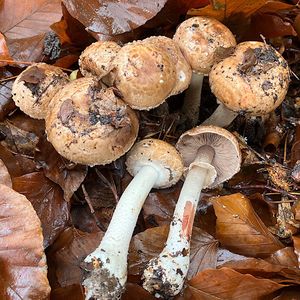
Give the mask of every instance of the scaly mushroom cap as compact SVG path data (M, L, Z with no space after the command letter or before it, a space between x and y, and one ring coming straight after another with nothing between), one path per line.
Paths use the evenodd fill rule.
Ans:
M180 48L183 54L191 66L194 72L204 74L208 74L214 64L222 58L227 56L232 49L232 47L236 47L236 41L230 30L220 22L215 19L206 17L193 17L188 19L179 25L173 38Z
M79 62L80 70L83 75L87 77L96 76L99 80L106 75L111 71L112 67L112 62L121 48L118 44L112 41L99 41L92 44L85 49L81 54L79 58Z
M98 83L91 78L81 78L71 82L58 92L53 100L54 106L45 119L46 123L46 132L49 140L57 151L63 156L74 162L88 165L107 164L115 160L127 152L133 144L137 136L138 130L138 120L134 111L127 106L124 102L115 95L113 88L101 88Z
M167 98L174 87L176 82L176 69L171 59L167 53L152 45L139 41L130 43L121 48L113 63L115 67L113 71L115 80L114 84L118 88L122 95L124 101L134 109L143 110L149 110L160 105Z
M140 168L149 165L157 169L159 176L153 188L165 188L169 187L173 185L181 178L183 170L183 163L180 155L176 149L171 145L161 140L155 139L144 139L135 144L132 148L127 155L126 164L128 172L133 176L137 174Z
M177 77L176 83L170 95L174 95L178 94L187 89L191 81L192 71L190 66L185 58L182 53L178 45L171 39L167 37L163 36L153 36L143 40L143 42L152 44L169 54L172 61L176 68L176 73Z
M287 92L290 79L290 74L288 65L284 58L272 47L262 42L243 42L237 46L233 55L214 65L209 75L209 80L212 91L218 99L228 108L234 111L247 113L258 116L269 113L277 108L283 101Z
M68 77L60 68L43 63L37 63L28 67L18 75L12 87L12 96L15 103L23 112L33 118L40 119L44 119L48 109L51 100L58 90L68 83Z
M215 126L198 126L182 134L177 143L176 147L183 158L184 164L187 168L192 164L200 148L208 150L210 146L214 150L214 156L211 163L217 173L212 183L207 187L213 187L231 178L236 173L239 171L241 163L241 154L238 142L234 135L233 135L228 131L222 128ZM204 148L202 146L209 146Z

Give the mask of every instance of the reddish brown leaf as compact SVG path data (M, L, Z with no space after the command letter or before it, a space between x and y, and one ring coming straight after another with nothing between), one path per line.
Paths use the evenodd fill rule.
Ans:
M295 250L294 251L297 256L298 260L298 266L300 269L300 236L293 236L294 248Z
M121 300L142 300L140 299L147 300L153 300L157 299L140 286L136 284L131 283L127 283L125 292L122 296Z
M300 221L300 201L299 201L297 202L296 202L293 208L293 209L295 213L295 219L299 221Z
M12 183L10 175L8 172L7 168L2 160L0 158L0 184L3 185L7 186L11 188L12 187Z
M6 60L10 60L11 58L9 52L9 50L7 46L6 41L4 37L0 31L0 68L8 64L5 62L1 62L1 59Z
M300 288L298 287L290 287L283 290L280 295L272 299L275 300L300 300Z
M43 240L40 220L38 218L30 202L23 196L4 185L0 185L0 192L1 196L0 201L0 272L1 276L0 285L0 298L9 300L20 299L47 299L50 292L50 288L47 277L47 269L45 257L43 250Z
M35 172L33 173L27 174L20 177L13 178L13 188L20 193L26 196L30 200L38 215L42 223L44 239L44 245L45 247L49 246L66 226L69 219L69 210L68 203L64 200L62 191L60 187L45 177L43 172Z
M101 231L96 232L92 233L85 233L78 230L70 227L60 234L58 238L55 242L51 247L48 257L49 257L49 268L53 268L58 282L61 287L67 287L74 284L80 284L82 280L82 272L80 265L85 257L94 250L98 245L102 238L103 234Z
M236 253L244 255L264 257L270 255L275 251L283 248L283 245L269 232L267 228L255 212L250 202L246 197L239 193L236 194L219 197L212 200L217 218L217 236L223 246Z
M285 286L267 279L260 279L256 278L251 275L247 274L241 274L235 271L228 268L222 268L217 270L212 270L208 269L201 272L195 277L189 281L189 285L203 292L221 299L225 299L238 300L242 299L245 300L258 299L263 296L265 296Z
M221 298L214 296L210 294L197 289L187 284L186 288L178 295L173 299L176 300L222 300Z
M148 229L134 236L131 242L129 253L129 274L136 275L142 274L142 272L149 260L154 257L159 255L165 244L170 226L161 226ZM217 241L211 236L199 228L195 227L194 226L191 243L191 258L190 267L188 275L189 279L194 274L206 268L216 268L217 252Z
M278 250L271 255L269 256L271 257L264 259L267 261L273 264L289 267L296 268L294 267L298 267L298 263L296 254L294 252L292 247L285 247L285 248Z
M72 285L67 287L61 288L57 288L51 291L51 300L64 300L68 299L77 300L85 300L83 288L81 285L77 284L78 285Z

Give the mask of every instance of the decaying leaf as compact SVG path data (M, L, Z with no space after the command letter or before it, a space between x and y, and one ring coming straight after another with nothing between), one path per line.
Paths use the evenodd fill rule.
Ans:
M69 206L63 197L63 193L60 187L53 182L46 178L43 172L34 172L18 177L13 178L13 188L20 193L26 196L35 209L42 223L44 239L44 245L45 247L49 246L66 226L69 219Z
M3 185L7 186L11 188L12 187L12 183L10 175L8 172L7 168L2 160L0 158L0 184Z
M43 240L41 224L31 204L25 197L6 186L1 184L0 187L0 247L0 272L1 276L0 285L0 298L9 300L22 299L47 299L50 292L50 288L47 277L47 269L45 255L43 249Z
M283 246L280 241L273 236L255 212L251 205L251 203L246 197L239 193L236 194L213 198L212 201L217 218L217 229L216 227L217 237L223 246L236 253L251 256L265 257L282 248Z

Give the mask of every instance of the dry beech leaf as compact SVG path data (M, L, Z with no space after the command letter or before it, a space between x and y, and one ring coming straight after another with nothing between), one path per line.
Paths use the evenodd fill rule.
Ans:
M176 300L224 300L220 298L207 293L197 289L187 284L184 290L178 295L173 299Z
M267 258L265 260L273 264L289 267L296 268L294 267L298 267L298 262L296 254L294 253L294 249L291 247L285 247L285 248L278 250L272 254Z
M50 288L47 277L47 271L46 260L43 248L43 239L41 225L40 221L30 203L25 197L6 186L1 184L0 187L0 237L0 272L1 276L0 285L0 299L12 300L19 299L47 299L50 292Z
M226 196L212 198L212 202L214 207L217 218L216 229L217 236L222 245L223 246L236 253L249 256L265 257L282 248L283 246L280 241L273 236L255 212L250 202L246 197L239 193Z
M6 41L3 35L0 31L0 60L6 60L10 60L11 58L9 52L9 50L7 46ZM8 64L6 62L2 62L0 61L0 68Z
M82 272L80 265L85 257L95 249L101 241L103 234L101 231L90 233L83 232L74 228L69 227L61 233L55 243L51 246L48 257L49 261L49 268L54 268L56 276L58 282L61 287L66 287L70 286L74 284L80 284L82 280Z
M246 300L261 299L260 297L265 296L285 286L267 279L260 279L256 278L251 275L247 274L241 274L231 269L227 268L222 268L217 270L212 270L208 269L201 272L195 277L188 282L188 284L202 292L216 297L219 299L242 300L240 299Z
M81 285L77 284L78 285L72 285L67 287L63 287L57 288L51 291L51 300L64 300L68 299L77 300L84 300L85 298L83 288Z
M140 286L136 284L132 283L127 283L126 285L126 289L124 293L121 298L121 300L142 300L140 299L147 300L153 300L157 299Z
M152 258L159 255L165 244L170 226L161 226L148 229L134 236L131 242L129 253L129 274L134 275L140 275L148 262ZM211 236L200 228L194 227L193 230L191 242L191 258L190 267L188 275L188 278L191 278L193 274L196 274L200 271L206 268L215 268L217 259L217 246L218 242Z
M90 0L87 6L85 0L63 0L63 2L70 14L84 25L89 32L112 36L124 33L132 30L144 24L151 19L163 8L167 1L168 0L155 0L153 1L143 0L135 1L137 0L122 1L122 2L115 0L106 0L102 1L98 0Z
M294 244L294 251L297 256L298 260L298 266L300 269L300 236L294 236L292 237Z
M284 289L280 294L280 295L272 299L275 300L300 300L300 287L291 287Z
M6 166L2 160L0 158L0 184L3 185L7 186L11 188L12 187L12 183L10 175L8 172L8 170Z
M44 239L44 246L47 247L51 244L65 227L69 219L69 207L67 202L63 198L63 193L61 189L58 185L46 178L43 172L34 172L18 177L13 178L13 188L20 193L26 196L35 209L42 223Z

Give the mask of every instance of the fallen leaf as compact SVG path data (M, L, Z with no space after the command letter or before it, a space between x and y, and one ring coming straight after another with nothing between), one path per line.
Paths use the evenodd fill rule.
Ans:
M8 170L3 161L0 158L0 184L3 185L7 186L11 188L12 187L12 183L10 175L8 172Z
M54 289L51 290L51 300L64 300L68 299L77 300L84 300L85 298L83 288L81 285L77 284L78 285L73 285L66 287L62 287Z
M260 297L265 296L279 289L284 287L284 285L276 283L271 280L265 279L260 279L256 278L251 275L247 274L241 274L231 269L227 268L222 268L217 270L212 270L208 269L201 272L195 277L188 282L188 284L202 292L217 297L221 299L240 300L241 299L245 300L260 299Z
M42 223L44 239L44 244L45 248L52 244L59 234L66 226L69 219L69 205L63 198L63 193L61 189L58 185L46 178L43 172L35 172L33 173L27 174L20 177L13 178L13 188L20 193L27 197L35 209Z
M265 260L273 264L289 267L298 267L298 264L297 257L293 250L295 250L291 247L285 247L285 248L278 250L272 254L267 258Z
M93 251L94 251L102 239L103 233L100 231L92 233L86 233L71 227L69 227L62 232L54 243L49 250L48 256L49 262L49 268L53 268L58 282L61 287L67 287L72 285L81 284L83 272L80 266L86 256Z
M140 299L147 300L153 300L157 299L140 286L136 284L132 283L127 283L126 285L126 289L124 293L121 298L121 300L142 300Z
M300 269L300 237L298 236L294 236L292 237L294 244L294 249L295 249L294 251L297 256L298 260L298 266Z
M207 293L197 289L187 284L187 285L183 291L178 295L173 299L175 300L224 300L220 298Z
M20 299L47 299L50 292L50 288L47 277L47 269L45 255L43 249L43 240L41 224L30 202L22 195L4 185L0 185L0 237L0 272L1 276L0 287L0 298L9 300Z
M213 198L212 201L217 218L216 230L217 236L222 245L233 252L244 255L251 256L265 257L271 254L275 251L283 248L281 242L274 237L255 212L250 202L246 197L239 193L236 194Z
M1 62L2 58L4 60L10 60L11 58L9 52L9 50L7 46L5 38L1 32L0 33L0 68L8 64L5 62Z
M226 249L220 248L219 248L217 252L217 267L219 267L228 262L239 261L247 259L247 257L245 256L240 255L232 252Z
M129 274L134 275L141 275L148 261L154 257L159 255L165 244L170 226L161 226L148 229L134 236L131 242L129 253L128 262ZM206 268L216 268L217 252L217 246L218 242L211 236L199 228L194 227L193 230L191 242L190 267L188 275L189 279L192 275Z
M280 295L272 299L275 300L300 300L300 288L298 287L289 287L289 288L282 289L284 290L280 293Z

